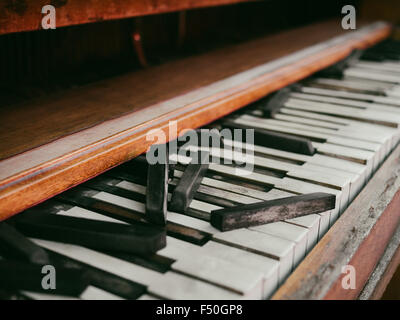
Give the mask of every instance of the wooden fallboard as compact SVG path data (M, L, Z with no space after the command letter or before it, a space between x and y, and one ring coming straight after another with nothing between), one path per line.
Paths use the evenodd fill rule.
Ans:
M0 115L0 172L0 220L10 216L66 190L146 151L152 141L146 141L146 133L155 127L164 131L168 139L173 139L177 136L168 134L168 125L172 119L177 121L178 133L185 129L200 127L291 83L295 82L346 57L353 49L367 47L387 37L391 29L388 24L380 22L366 25L355 31L345 31L340 28L340 21L330 21L289 31L209 53L111 79L34 102L4 109Z

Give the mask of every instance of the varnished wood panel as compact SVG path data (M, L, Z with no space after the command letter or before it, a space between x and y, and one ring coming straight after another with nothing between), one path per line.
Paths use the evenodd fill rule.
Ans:
M173 98L281 57L344 33L340 26L340 21L330 21L277 34L256 40L197 56L102 81L76 89L63 92L47 97L17 105L0 108L0 160L42 145L56 139L120 116ZM339 57L344 52L337 52Z
M363 190L323 238L310 253L275 294L272 299L356 299L376 266L400 221L400 168L400 146L397 146L389 157ZM342 288L342 268L346 265L352 265L356 272L356 289L346 289Z
M70 0L66 1L62 0L53 1L41 0L31 0L29 1L19 0L13 1L4 1L0 2L0 34L16 32L37 30L41 28L41 21L44 15L41 12L43 6L50 4L56 8L56 27L60 27L94 22L107 20L141 16L152 14L157 14L182 10L223 5L252 1L256 0L199 0L193 1L171 0L125 0L121 1L117 0L87 0L83 1L79 0Z
M327 42L279 60L274 59L319 41L315 33L327 40L327 35L338 32L338 21L313 26L252 42L245 46L236 47L157 68L151 72L147 71L110 80L30 105L36 112L28 112L28 116L12 110L5 114L7 130L1 132L3 156L12 153L8 150L19 144L27 148L31 147L37 136L44 136L43 144L51 139L54 129L59 136L66 133L65 137L0 162L0 219L4 219L101 173L146 151L151 142L146 140L146 134L150 129L158 128L166 133L168 139L173 139L176 135L168 136L168 122L177 119L178 133L184 129L202 126L293 82L297 81L347 56L352 49L366 47L388 36L391 26L384 24L377 24L346 35L332 42ZM80 127L88 125L87 118L92 125L111 118L115 109L121 112L135 111L73 134L69 134L76 123ZM11 143L13 136L17 143ZM64 128L57 132L59 126Z

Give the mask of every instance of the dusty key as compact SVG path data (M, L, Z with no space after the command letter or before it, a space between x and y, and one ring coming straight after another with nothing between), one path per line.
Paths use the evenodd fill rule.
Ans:
M306 254L308 229L281 221L262 225L249 228L251 230L268 234L275 236L295 242L296 244L294 248L294 259L293 261L294 267L298 265L305 256Z
M303 195L250 204L248 205L240 205L232 208L228 208L217 210L211 212L211 225L222 231L226 231L245 227L256 226L264 224L293 218L305 215L324 212L335 208L335 195L323 193L312 193Z
M168 175L168 155L166 151L162 157L162 163L150 164L148 168L147 182L146 205L146 217L149 222L160 225L166 225L167 204L168 184L169 173Z
M35 244L20 233L16 229L10 225L4 222L0 223L0 255L7 258L12 258L21 259L27 262L36 264L43 265L49 264L49 258L46 252L40 247Z
M208 160L209 156L208 152L200 152L200 157L199 159L200 163L196 164L188 164L172 194L170 205L171 209L178 212L185 212L189 206L196 192L199 187L208 167Z
M44 239L84 245L90 247L107 250L116 250L134 253L145 254L153 253L166 246L166 232L156 227L139 223L132 225L122 225L117 223L98 221L93 221L86 219L49 214L41 217L23 217L17 220L16 227L30 236L37 237Z

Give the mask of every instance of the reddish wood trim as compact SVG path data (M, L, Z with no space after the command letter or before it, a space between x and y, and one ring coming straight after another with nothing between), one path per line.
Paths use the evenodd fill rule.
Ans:
M83 1L79 0L58 1L38 0L31 0L29 1L2 1L0 4L0 34L37 30L41 29L41 21L44 15L41 12L42 7L51 3L56 9L56 27L60 27L109 20L147 15L164 13L197 8L217 6L245 2L256 1L254 0L199 0L193 1L171 0L126 0L122 1L114 0L87 0Z
M400 247L397 247L397 248L390 261L386 266L386 268L382 275L380 276L379 281L374 288L370 295L368 299L371 300L377 300L381 299L389 283L392 279L397 269L400 264ZM398 233L398 231L395 232Z
M146 132L155 128L162 129L168 136L168 121L177 119L179 132L187 128L196 128L215 120L261 98L267 94L303 78L344 58L355 48L364 48L388 36L391 29L387 24L362 35L358 39L345 40L328 48L253 79L220 92L214 93L200 101L195 102L149 121L69 153L54 160L51 160L7 178L0 182L0 220L5 219L21 211L99 174L146 151L150 144L146 139ZM86 131L82 131L80 134L84 135ZM46 145L41 148L46 151ZM167 137L171 139L176 137Z
M376 266L400 221L400 190L400 146L398 146L389 157L363 190L334 225L275 294L272 299L356 299ZM349 264L356 268L356 290L346 290L341 287L342 273L342 267Z

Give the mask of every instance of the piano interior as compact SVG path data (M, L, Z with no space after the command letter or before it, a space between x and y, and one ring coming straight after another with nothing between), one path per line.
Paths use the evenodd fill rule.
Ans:
M400 227L400 161L400 38L399 34L400 6L397 1L252 1L242 0L156 1L144 0L56 1L50 6L43 0L0 2L0 298L29 300L74 299L96 300L133 299L215 300L262 299L399 299ZM50 278L43 283L44 273L58 272L56 287Z

